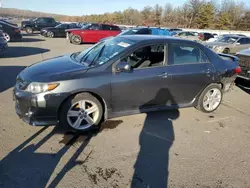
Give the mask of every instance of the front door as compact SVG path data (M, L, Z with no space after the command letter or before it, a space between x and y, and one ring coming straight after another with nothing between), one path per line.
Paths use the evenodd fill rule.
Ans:
M174 103L171 93L169 90L169 86L171 85L171 77L168 73L168 68L166 65L167 53L167 45L161 44L146 46L142 48L137 49L132 53L123 58L119 63L128 63L132 68L132 70L128 72L124 71L118 72L113 73L111 83L113 111L118 112L122 111L137 110L143 110L151 107L171 105L169 104Z

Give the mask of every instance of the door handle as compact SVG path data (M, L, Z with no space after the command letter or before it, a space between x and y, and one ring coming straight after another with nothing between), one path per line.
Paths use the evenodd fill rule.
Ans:
M166 78L170 75L168 73L164 72L158 75L163 78Z

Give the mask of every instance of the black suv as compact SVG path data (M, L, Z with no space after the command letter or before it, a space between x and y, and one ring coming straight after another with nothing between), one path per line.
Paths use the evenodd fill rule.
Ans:
M29 21L23 21L21 22L21 26L22 30L24 30L29 34L34 32L35 31L39 31L43 28L50 27L54 27L60 23L56 22L54 18L50 17L40 17L38 18L32 19Z

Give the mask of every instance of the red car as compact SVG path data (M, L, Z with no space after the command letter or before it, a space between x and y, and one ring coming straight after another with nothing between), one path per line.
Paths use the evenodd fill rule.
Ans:
M66 30L67 35L67 39L69 39L73 44L90 43L95 43L101 41L99 40L104 38L118 35L121 31L119 27L115 25L107 24L101 24L91 23L89 24L88 24L79 29L70 29Z

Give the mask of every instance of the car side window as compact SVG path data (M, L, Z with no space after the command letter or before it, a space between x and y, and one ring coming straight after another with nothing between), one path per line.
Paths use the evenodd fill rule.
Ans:
M246 44L246 42L245 38L242 38L238 40L237 43L242 44Z
M46 18L45 21L47 23L53 23L53 19L51 18Z
M92 24L89 28L89 30L100 30L100 26L97 24Z
M116 31L120 31L120 28L117 26L110 26L111 28L111 30Z
M111 30L111 27L108 25L104 25L103 23L102 28L102 30Z
M246 44L250 44L250 38L247 38L246 40Z
M143 47L138 49L132 53L121 60L121 62L127 62L133 69L137 69L154 67L163 66L164 64L165 51L167 51L167 45L161 44L159 45L152 45Z
M205 53L198 47L197 46L185 44L173 43L172 46L173 62L172 64L174 65L199 63L205 63L209 62L209 60Z

